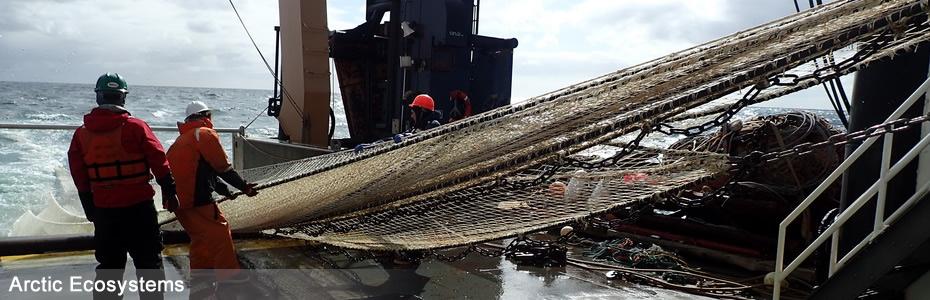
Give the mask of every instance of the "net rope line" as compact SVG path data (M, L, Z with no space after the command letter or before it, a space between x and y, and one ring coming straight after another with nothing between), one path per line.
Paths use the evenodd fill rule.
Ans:
M703 57L697 63L668 58L623 79L600 84L533 105L532 109L522 109L452 130L412 143L382 146L392 149L321 171L328 166L355 159L349 152L302 161L292 165L278 165L260 169L263 173L244 172L251 179L265 184L259 199L223 203L224 208L236 229L259 230L310 221L395 202L415 203L432 197L438 199L463 188L505 176L530 166L550 162L637 129L641 121L668 117L753 84L756 79L768 77L839 48L864 39L896 22L923 12L920 3L912 1L873 1L862 0L840 2L762 26L765 30L748 30L754 34L721 39L719 44L693 51ZM515 225L520 228L534 228L533 224ZM501 234L503 230L477 239Z

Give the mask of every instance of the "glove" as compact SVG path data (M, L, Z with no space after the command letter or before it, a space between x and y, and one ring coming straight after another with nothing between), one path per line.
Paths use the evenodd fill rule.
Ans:
M354 148L353 152L356 154L358 154L362 152L368 145L369 144L359 144Z
M254 188L258 185L254 183L249 183L245 185L247 186L246 187L244 191L243 189L243 193L249 197L253 197L257 195L258 193L258 191Z
M237 198L237 196L230 191L227 185L221 182L216 182L215 191L219 194L225 197L229 200L233 200Z
M394 135L392 138L395 143L400 143L408 137L411 136L415 135L414 134L409 132L405 132L403 133L399 133Z
M84 211L86 219L91 222L95 222L95 210L96 208L93 201L93 192L79 192L78 195Z
M162 187L162 204L165 209L170 212L174 212L178 209L179 205L179 201L173 188L169 191Z
M167 175L155 181L161 186L162 196L162 204L165 209L170 212L175 212L180 205L179 201L176 194L176 189L174 180L171 175Z

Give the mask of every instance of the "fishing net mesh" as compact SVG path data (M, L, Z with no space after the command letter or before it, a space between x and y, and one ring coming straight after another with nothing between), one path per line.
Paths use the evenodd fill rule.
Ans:
M605 167L588 169L573 167L563 167L543 181L535 180L551 170L550 166L526 169L510 177L506 183L499 182L456 191L428 199L404 204L396 203L378 210L358 212L334 218L304 223L297 227L277 229L274 233L287 236L323 242L347 248L375 250L394 249L424 249L472 244L486 240L488 236L501 237L511 236L564 223L641 201L662 199L661 195L711 179L728 166L726 156L709 153L661 151L643 149L625 156L621 162Z
M661 195L725 171L728 158L707 153L686 153L651 150L620 151L609 166L567 169L566 161L586 159L578 156L587 149L609 147L615 139L663 121L679 121L712 114L732 104L713 100L742 99L757 103L819 84L828 77L850 73L874 61L908 51L927 40L926 1L843 0L770 23L525 101L518 105L496 109L465 120L421 133L400 143L377 143L360 153L342 152L244 171L245 178L261 184L259 197L224 202L221 206L235 230L268 230L283 235L359 249L382 250L441 248L510 236L543 228L639 201L652 201ZM845 49L855 49L854 61L829 68L810 67L812 61L830 59L833 52ZM776 77L813 71L814 75L789 85L771 85ZM549 187L556 181L565 181L564 198L553 197ZM749 100L744 95L754 91L760 93ZM535 178L530 184L513 184ZM672 119L686 112L687 118Z

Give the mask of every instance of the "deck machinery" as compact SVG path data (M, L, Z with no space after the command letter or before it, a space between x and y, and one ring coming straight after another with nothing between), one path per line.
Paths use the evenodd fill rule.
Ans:
M462 90L469 94L475 113L510 104L513 49L517 47L517 39L503 39L477 35L479 3L472 0L367 0L366 21L352 29L333 32L330 36L330 56L334 59L351 137L348 143L363 143L404 131L407 101L405 94L424 92L436 99L438 109L444 112L450 108L449 93L455 90ZM448 121L447 114L442 121Z
M279 142L236 136L233 145L236 168L246 169L319 155L388 137L405 130L409 99L405 95L427 93L436 100L438 111L448 112L452 104L449 98L450 91L461 90L468 94L474 114L510 104L513 60L513 51L518 45L517 39L503 39L478 35L480 0L367 0L365 22L349 30L328 30L325 0L279 0L281 26L275 27L279 41L275 56L275 70L274 95L268 101L268 114L279 119ZM351 137L333 140L335 117L331 106L334 101L330 63L332 58ZM448 114L444 114L441 121L448 121Z
M449 93L460 89L468 94L475 114L510 104L513 49L518 45L517 39L503 39L477 35L480 0L368 0L366 4L366 21L352 29L330 31L328 38L328 54L334 62L351 138L336 141L343 146L350 146L383 138L404 131L409 100L405 95L427 93L435 99L439 110L445 113L451 106ZM304 58L309 57L306 49L315 46L306 31L299 37L288 33L285 1L282 2L282 42L285 64L282 78L286 89L296 80L292 76L303 77L309 84L312 66L305 65L303 73L289 72L288 68L298 68L292 62L297 51L288 52L288 47L295 40L301 39ZM318 140L300 139L288 130L288 124L297 122L286 116L289 105L299 105L302 101L285 101L277 94L271 101L271 111L282 123L281 139L324 147L329 145ZM332 123L326 114L307 113L310 118L308 125ZM318 24L320 20L312 20L308 23L308 18L319 18L319 14L307 12L297 18L304 24ZM316 95L302 100L308 102L330 101L329 97ZM310 3L300 3L299 11ZM444 115L442 121L448 121L448 115Z

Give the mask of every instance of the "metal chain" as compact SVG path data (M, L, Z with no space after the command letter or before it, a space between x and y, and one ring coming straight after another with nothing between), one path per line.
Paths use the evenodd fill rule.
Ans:
M650 122L644 122L637 136L632 140L625 143L621 148L621 149L609 157L598 161L589 161L577 159L570 157L566 157L563 162L563 164L573 167L587 169L595 169L608 167L617 165L621 160L639 148L641 143L648 134L652 132L655 128Z
M738 180L735 180L743 174L741 172L731 177L726 184L710 193L706 193L697 199L685 198L673 193L666 194L666 197L674 203L678 207L686 209L703 207L712 202L723 199L724 201L729 198L729 193Z
M823 82L835 79L841 75L843 70L854 67L889 44L893 40L886 37L887 32L883 32L878 34L864 47L858 51L852 56L837 63L823 66L806 75L786 74L777 75L770 80L771 84L777 86L795 86L800 84L805 81L813 79L819 82Z
M436 250L429 250L428 254L433 257L443 261L451 262L461 260L463 259L472 253L487 257L500 257L513 252L513 248L521 241L528 240L524 237L518 237L505 247L499 250L493 250L473 244L467 246L466 249L456 254L451 256L443 254Z
M891 40L884 37L885 33L881 33L852 56L838 63L821 67L807 75L787 74L776 75L765 82L754 85L742 98L712 120L699 125L686 128L674 128L670 124L662 123L657 126L656 131L669 135L684 135L690 137L702 134L714 128L725 125L742 109L749 106L762 91L773 86L795 86L812 79L818 82L836 79L842 74L842 70L854 67L861 62L887 45ZM731 167L730 171L732 175L726 184L712 192L708 193L697 199L686 199L670 193L666 196L680 207L685 208L701 207L712 201L726 199L728 193L736 183L737 179L748 172L748 167L792 156L800 156L811 152L813 148L831 145L838 146L834 142L845 138L839 134L821 143L813 144L806 143L784 151L765 154L760 152L754 152L737 160ZM899 120L892 124L882 124L866 130L876 131L887 126L899 125L908 120ZM864 137L851 133L850 138L855 139L864 139ZM859 135L868 133L860 132ZM849 142L845 141L840 144Z
M477 246L470 245L462 251L456 254L452 255L446 255L438 251L432 250L428 253L435 258L442 261L452 262L461 260L468 256L469 254L474 253Z
M560 247L565 242L564 238L554 241L543 241L533 240L521 235L514 239L506 246L503 249L495 250L490 249L473 244L466 247L466 249L456 254L451 256L440 253L435 250L427 251L429 255L437 259L451 262L461 260L473 253L486 257L499 257L503 256L508 257L532 247L541 248L547 248Z
M833 135L823 141L815 143L804 143L797 145L793 148L780 151L765 153L758 151L753 152L738 159L739 163L738 165L744 168L752 167L788 158L797 158L811 153L815 150L826 147L836 147L845 145L849 143L861 142L869 138L876 137L887 134L905 131L917 127L926 122L930 121L930 115L923 115L918 117L908 118L903 118L883 123L858 131Z
M712 120L699 125L683 128L676 128L667 123L661 123L656 126L655 131L668 135L683 135L690 137L700 135L712 129L728 124L731 119L740 111L751 104L754 99L765 89L771 86L770 81L752 86L748 92L738 101L729 107L722 113Z
M860 142L870 138L908 130L919 127L926 122L930 122L930 115L923 115L911 118L903 118L883 123L858 131L832 135L823 141L814 143L803 143L786 150L764 153L760 151L755 151L742 157L735 158L730 168L731 177L726 184L713 192L696 199L681 201L682 197L672 194L667 194L668 198L675 201L676 205L685 208L701 207L711 201L727 198L726 194L736 183L738 178L742 177L752 169L761 165L778 161L784 159L796 158L810 154L819 149L829 147L838 147L851 143Z
M745 175L752 169L760 165L777 161L784 159L795 158L810 154L819 149L829 147L837 147L856 142L860 142L870 138L892 133L900 132L919 127L926 122L930 122L930 114L911 118L903 118L883 123L858 131L846 133L835 134L820 142L799 144L792 148L781 151L764 153L760 151L755 151L745 156L734 159L730 169L731 177L725 185L697 199L690 199L682 201L682 197L670 193L665 196L674 201L677 206L684 208L690 208L701 207L712 201L723 199L727 199L727 194L741 177Z
M632 224L637 223L644 213L653 211L654 207L652 203L645 202L638 207L629 207L625 216L609 220L602 217L594 216L588 216L575 221L597 229L613 229L622 224ZM569 243L574 235L574 233L564 236L559 239L559 243ZM610 213L617 217L617 211L611 210Z
M699 125L683 128L676 128L669 124L665 123L658 124L655 131L668 135L683 135L690 137L700 135L710 130L727 124L738 112L752 104L762 91L773 86L780 86L784 87L795 86L812 79L821 82L838 78L844 70L854 67L889 44L891 39L885 38L885 33L880 33L852 56L837 63L823 66L806 75L788 74L780 74L768 79L753 86L741 98L712 120Z
M542 173L532 180L511 181L506 178L500 179L493 183L489 188L504 186L516 190L520 190L535 186L541 185L553 177L558 171L562 169L562 165L544 165L543 168L543 173Z
M565 166L587 169L594 169L603 168L616 165L624 158L639 148L642 141L652 130L656 126L652 126L647 122L642 125L639 133L636 138L628 142L618 151L609 157L598 161L590 161L568 157L564 157L560 163L553 165L544 165L544 172L532 180L527 180L516 182L509 181L505 178L499 180L489 187L505 186L519 190L541 185L548 181L559 171Z

